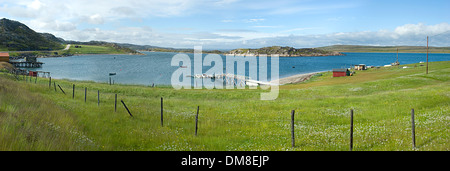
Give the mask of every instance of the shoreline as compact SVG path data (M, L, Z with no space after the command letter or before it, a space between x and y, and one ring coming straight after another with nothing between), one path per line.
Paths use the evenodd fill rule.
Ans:
M76 54L64 56L40 56L36 58L54 58L65 57L78 56L82 56L95 55L93 56L98 55L145 55L143 54L122 54L124 53L120 54L116 54L112 53L113 54Z
M334 56L346 56L346 55L341 53L339 54L308 54L294 55L276 54L269 54L271 55L264 54L266 58L267 57L272 57L272 55L277 55L279 57L317 57ZM263 54L222 54L225 55L235 56L248 57L259 57Z
M313 76L320 73L329 72L327 71L319 71L317 72L313 72L301 74L298 74L291 76L278 79L279 80L269 81L272 83L276 83L274 82L278 81L279 86L280 85L291 84L300 83L308 80Z

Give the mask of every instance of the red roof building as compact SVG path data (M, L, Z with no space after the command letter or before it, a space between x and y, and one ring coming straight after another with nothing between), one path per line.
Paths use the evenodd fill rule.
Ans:
M348 76L350 75L350 71L347 69L334 69L332 70L333 74L333 77L339 77Z
M0 53L0 62L9 62L9 53Z

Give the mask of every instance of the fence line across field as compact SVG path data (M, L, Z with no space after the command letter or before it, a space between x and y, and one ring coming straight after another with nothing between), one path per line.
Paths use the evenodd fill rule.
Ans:
M175 117L181 115L185 115L190 117L195 118L195 136L197 136L198 126L198 122L210 122L208 121L221 122L226 124L233 123L262 123L273 122L284 123L286 126L290 124L291 142L292 148L295 148L295 122L294 118L295 110L291 110L291 117L289 120L287 113L285 118L275 119L267 119L263 120L258 118L258 119L247 118L243 119L229 118L215 118L207 117L208 112L204 112L203 116L201 120L198 118L199 114L199 110L200 106L197 106L197 111L193 110L190 112L181 112L184 114L178 114L181 113L176 111L165 109L164 108L163 101L163 97L161 97L160 109L160 113L161 127L163 127L163 116L164 110L166 110L166 115L169 114L168 121L171 121L171 117ZM350 143L350 151L354 150L353 149L354 123L354 113L353 109L350 109ZM411 122L412 144L413 148L416 148L416 137L415 130L414 109L411 109ZM57 92L56 85L57 85L63 94L66 95L66 94L63 88L68 88L64 85L56 84L56 81L52 80L49 76L48 81L49 88L51 91L51 87L52 81L54 86L54 91ZM21 78L27 83L32 83L32 77L25 76ZM114 95L114 111L117 112L117 92ZM131 117L133 117L129 109L126 105L123 100L120 100L126 110ZM75 99L75 95L76 85L72 83L72 98ZM100 106L100 90L97 89L97 105ZM84 102L87 103L87 87L84 87ZM20 77L15 75L16 80L20 82ZM37 76L33 84L37 84ZM38 81L40 85L43 81ZM107 94L111 95L114 93L109 93ZM298 115L302 115L299 112ZM44 83L47 84L47 81Z

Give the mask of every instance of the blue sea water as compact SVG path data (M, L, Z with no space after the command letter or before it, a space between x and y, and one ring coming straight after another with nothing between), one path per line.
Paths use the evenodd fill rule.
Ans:
M116 83L127 84L152 85L170 85L172 75L175 70L179 69L179 66L171 66L172 57L178 53L160 52L142 52L146 55L90 55L50 58L39 58L38 61L46 63L41 68L37 68L32 70L51 72L52 78L78 80L87 80L99 82L109 82L109 73L117 73L110 78ZM327 71L336 68L348 68L356 64L365 64L369 66L381 66L396 62L396 53L345 53L346 56L305 57L279 57L279 78L287 77L298 74L321 71ZM422 61L426 61L426 53L399 53L399 60L400 64L405 64L418 63ZM429 61L450 61L450 54L434 54L429 54ZM267 58L269 78L270 79L270 68L271 57ZM225 73L226 64L224 55L219 55L222 57L224 72ZM194 60L194 54L187 54L190 58L193 66ZM203 66L203 71L206 71L213 66ZM245 59L242 57L235 57L238 61ZM246 76L248 73L248 62L246 65ZM207 55L203 53L203 58ZM237 67L235 63L235 73Z

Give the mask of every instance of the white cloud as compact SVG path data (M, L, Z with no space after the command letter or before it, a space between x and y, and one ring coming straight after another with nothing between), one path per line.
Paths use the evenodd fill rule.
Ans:
M99 14L95 14L90 16L85 16L81 17L81 20L87 22L91 24L104 24L104 20L102 16Z
M265 20L264 18L256 18L254 19L249 19L244 21L247 22L252 23L255 22L261 22Z
M195 9L194 8L201 5L201 0L192 0L188 1L184 0L172 0L168 1L156 0L126 0L128 1L118 0L99 1L89 0L63 1L56 0L4 0L5 2L0 5L1 10L8 13L12 16L17 17L23 17L36 19L47 18L62 20L69 20L74 21L87 16L92 21L99 23L100 17L107 18L120 18L133 16L134 17L158 17L181 16L191 12Z
M110 10L110 13L116 13L120 15L128 16L132 16L136 14L136 13L133 9L133 8L125 6L121 6L119 7L115 7Z
M255 25L257 26L252 26L250 27L259 28L280 28L284 26L276 25Z
M35 0L29 4L27 4L27 7L33 9L38 10L42 7L42 3L38 0Z
M234 20L227 19L225 20L221 20L221 22L228 23L234 22Z
M420 24L408 24L401 26L397 27L395 30L395 34L402 35L432 35L437 34L450 30L450 24L446 23L442 23L434 25L428 26L422 23L418 23Z
M304 1L262 1L257 3L248 1L241 1L236 5L237 0L129 0L125 1L121 0L98 1L90 0L62 1L56 0L1 0L0 13L5 13L17 20L26 24L31 28L39 32L48 32L68 40L76 40L83 41L98 40L151 45L189 48L202 43L205 47L216 48L258 47L264 46L281 45L300 47L313 47L337 44L386 45L423 45L427 35L431 36L432 46L450 46L449 34L450 24L444 23L429 25L423 23L403 25L391 30L348 32L341 32L324 34L304 35L297 35L319 28L312 26L295 26L289 27L289 22L285 25L271 21L269 17L259 13L280 15L304 12L325 13L331 10L343 10L355 6L351 4L331 4L320 6ZM154 29L148 26L158 27L146 22L147 26L131 27L121 21L138 23L147 18L159 18L184 17L189 15L202 14L205 10L208 15L220 9L224 9L227 13L220 13L224 17L217 20L221 24L229 24L242 25L242 27L219 28L215 27L212 30L197 28L196 32L191 31L173 31L177 28L170 28L163 30ZM244 10L252 12L256 11L256 15L237 16L232 14L233 10ZM327 20L331 21L338 21L343 18L336 16ZM192 27L190 24L183 27Z
M339 44L356 45L399 45L422 46L426 46L426 36L430 36L430 42L434 42L429 46L450 46L450 24L444 23L433 25L426 25L422 23L417 24L408 24L398 27L392 31L387 30L352 32L342 32L325 34L311 35L295 35L261 38L260 37L247 42L253 42L253 46L258 47L259 42L265 42L272 45L282 45L298 47L315 47Z
M318 27L302 27L300 28L295 28L287 30L280 31L280 33L296 32L301 31L309 30L313 30L322 29Z

